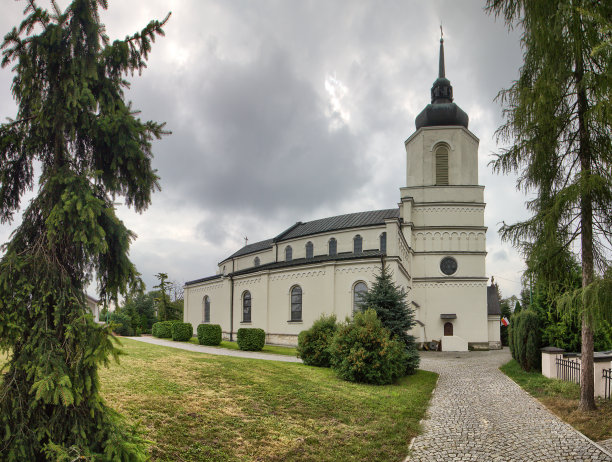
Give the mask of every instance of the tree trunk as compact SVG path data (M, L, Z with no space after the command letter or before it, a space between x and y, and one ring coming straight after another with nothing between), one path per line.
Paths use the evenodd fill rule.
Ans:
M584 68L581 54L578 53L576 65L576 80L578 115L579 131L579 155L581 174L581 196L580 201L581 213L580 232L581 238L582 284L583 290L592 283L594 278L593 220L593 208L592 199L589 188L591 169L591 150L589 133L586 118L588 107L588 99L583 84ZM581 392L579 409L583 411L595 409L593 363L593 342L592 319L589 306L583 306L582 325L581 371Z

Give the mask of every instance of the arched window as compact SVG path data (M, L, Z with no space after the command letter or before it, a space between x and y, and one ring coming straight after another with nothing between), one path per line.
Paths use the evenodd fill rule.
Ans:
M361 304L363 299L364 293L368 290L366 285L363 281L359 281L354 285L353 290L353 314L361 310Z
M453 336L453 324L450 322L446 322L444 325L444 336Z
M302 321L302 289L298 286L294 286L291 290L291 321Z
M306 258L309 259L313 258L313 243L309 241L306 245L305 247L306 251Z
M440 146L435 149L435 161L436 181L436 185L449 185L449 167L448 156L449 152L447 147L443 145Z
M245 291L243 294L242 299L243 312L242 321L246 323L251 322L251 295L249 291Z
M362 251L362 238L360 235L356 235L354 238L354 253L361 253Z
M254 266L260 266L260 259L259 257L255 257L254 262Z
M204 296L203 303L204 307L204 311L203 322L205 323L209 323L210 321L210 300L208 296Z
M288 261L292 261L292 250L291 246L287 246L285 249L285 260Z
M382 253L386 253L387 247L387 234L388 233L384 232L380 235L380 250Z
M337 254L337 243L336 239L332 237L329 241L329 255L332 256L336 256Z

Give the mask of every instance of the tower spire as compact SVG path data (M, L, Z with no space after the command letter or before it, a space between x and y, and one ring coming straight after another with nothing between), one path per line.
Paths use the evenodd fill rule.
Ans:
M443 30L441 25L440 28L439 70L438 78L435 81L431 89L431 102L417 117L415 121L416 128L435 126L462 126L467 128L469 119L466 113L453 102L453 89L450 82L445 75L444 45Z
M441 36L440 41L439 62L439 78L445 78L445 70L444 55L444 51L443 42L444 44L442 25L440 25Z

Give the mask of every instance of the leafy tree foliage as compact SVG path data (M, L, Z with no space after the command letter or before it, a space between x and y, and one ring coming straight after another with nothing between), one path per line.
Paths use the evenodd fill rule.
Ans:
M582 355L580 409L585 410L595 409L593 370L593 329L602 322L612 320L612 312L606 304L612 297L612 280L604 277L610 265L609 257L612 237L612 144L610 136L612 125L612 48L601 44L609 40L601 21L609 26L612 15L612 3L587 0L488 0L487 7L490 12L503 16L510 27L517 25L521 28L524 63L518 80L508 89L500 92L506 123L497 131L500 138L513 144L493 161L494 170L505 172L519 172L519 188L535 195L528 205L534 216L524 222L502 226L502 237L524 250L529 272L554 295L561 310L579 312L582 319L581 347ZM581 287L572 291L570 268L574 259L569 251L574 240L580 245Z
M64 12L54 3L52 12L39 8L34 0L28 1L23 22L4 36L2 66L14 65L12 92L19 108L16 119L0 126L0 223L11 222L24 192L35 187L34 165L40 170L37 195L25 209L21 225L14 231L11 241L3 246L4 255L0 261L0 349L9 355L0 387L0 459L9 461L60 460L144 460L143 443L116 413L106 406L99 393L98 366L119 355L108 328L96 325L86 307L85 289L95 274L102 298L108 302L138 283L138 273L128 257L128 247L134 236L115 215L113 200L118 195L139 212L147 209L159 180L151 165L151 141L164 135L163 124L141 121L123 98L124 74L143 70L154 36L161 34L164 22L153 21L140 32L111 44L99 19L98 9L107 7L105 0L73 0Z
M394 282L391 276L388 266L384 265L376 278L375 282L369 290L363 294L361 302L361 309L364 310L369 308L373 309L376 313L383 326L389 330L391 334L403 343L408 351L410 360L407 363L407 373L414 373L418 367L419 363L419 358L414 337L407 332L416 324L414 312L406 302L406 294L403 288L399 288Z
M176 298L172 302L170 298L170 293L177 294L176 283L172 283L168 281L168 274L159 272L156 276L160 283L153 288L158 289L158 294L155 300L156 304L158 317L160 321L177 320L183 320L183 299Z
M158 291L151 291L147 293L139 292L129 294L123 304L117 311L125 315L129 318L130 325L134 333L150 333L152 326L157 320L155 312L155 300L158 295Z

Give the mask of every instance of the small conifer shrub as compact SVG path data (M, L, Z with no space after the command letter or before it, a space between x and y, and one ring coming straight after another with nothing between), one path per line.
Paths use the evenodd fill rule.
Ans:
M304 364L319 367L331 367L330 358L329 347L334 336L337 330L336 315L327 316L323 315L315 321L310 329L300 332L298 339L297 356L303 360Z
M239 328L237 332L237 342L239 349L246 351L261 351L265 344L265 330L258 328Z
M193 335L193 328L191 323L175 322L171 326L172 338L175 341L188 341Z
M220 325L216 324L200 324L197 328L197 333L198 341L200 345L216 346L220 345L222 338L222 330Z
M527 309L513 315L511 321L511 328L509 331L511 352L513 357L525 371L539 370L541 366L541 352L542 332L540 316L533 310Z

